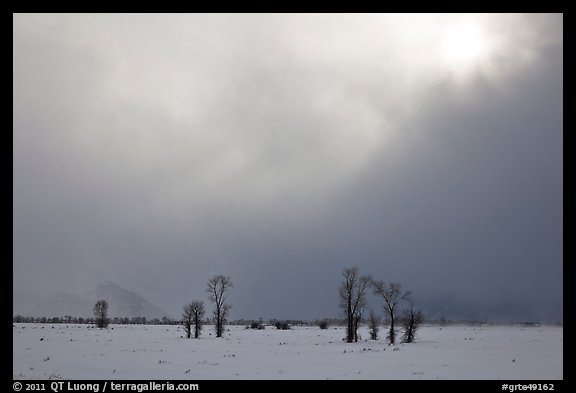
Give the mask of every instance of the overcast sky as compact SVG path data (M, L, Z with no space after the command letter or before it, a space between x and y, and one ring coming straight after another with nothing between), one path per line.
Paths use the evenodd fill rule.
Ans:
M422 299L454 299L474 307L516 306L542 318L562 319L563 235L563 15L321 15L110 15L13 15L13 277L15 301L26 293L83 292L106 280L138 293L176 317L185 302L206 298L205 287L209 276L218 273L232 276L232 318L320 318L339 315L337 291L343 267L353 266L384 281L399 281Z

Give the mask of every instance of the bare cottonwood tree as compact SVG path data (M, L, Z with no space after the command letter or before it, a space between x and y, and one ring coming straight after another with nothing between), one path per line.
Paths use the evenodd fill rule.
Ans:
M202 301L194 301L184 306L182 315L183 319L183 325L185 330L187 334L187 338L191 338L192 326L194 326L194 337L199 338L203 325L203 319L205 311L204 304Z
M93 309L94 317L95 317L94 321L97 327L101 329L105 328L109 325L108 312L108 302L105 300L98 300L95 305Z
M421 310L416 310L414 307L414 300L410 296L407 300L408 306L403 312L403 316L402 321L404 330L403 337L403 342L408 343L413 343L415 335L417 330L420 326L423 321L423 314Z
M342 275L344 279L339 289L340 300L341 300L340 306L344 309L344 313L346 318L346 340L350 343L354 341L358 341L358 336L357 332L358 326L362 318L362 312L365 305L365 293L370 284L371 280L371 276L359 276L359 271L358 267L344 268Z
M368 322L368 324L370 335L372 340L376 340L378 339L379 327L381 323L381 321L380 317L376 314L375 314L373 310L370 310Z
M395 283L386 284L382 281L373 281L374 293L383 299L382 305L387 315L389 322L389 328L388 339L390 344L395 344L395 323L399 304L409 298L411 291L402 291L401 284Z
M208 297L210 301L214 303L213 315L215 324L216 336L218 337L222 337L224 327L224 323L231 307L231 305L225 303L229 290L233 285L229 276L217 275L209 279L207 287Z

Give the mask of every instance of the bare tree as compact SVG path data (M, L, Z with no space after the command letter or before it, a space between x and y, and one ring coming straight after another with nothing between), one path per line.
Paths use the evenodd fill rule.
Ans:
M231 307L230 305L225 303L229 290L233 285L229 276L217 275L209 279L207 287L208 297L214 304L213 316L214 318L216 334L217 337L222 337L224 327L224 323Z
M340 306L344 309L344 313L346 318L346 340L350 343L354 341L358 341L358 336L357 332L358 326L362 318L362 312L365 305L365 294L366 290L370 284L371 280L371 276L359 276L359 269L355 267L344 269L342 274L344 279L339 289L340 300L341 300Z
M370 310L368 322L370 335L372 340L378 340L379 326L381 324L381 320L379 316L375 314L373 310Z
M193 319L192 304L190 303L183 307L182 319L182 323L188 339L189 337L190 339L193 323Z
M108 302L105 300L98 300L94 306L93 311L95 319L95 323L98 328L102 329L107 327L109 323L108 314Z
M408 308L404 310L403 315L402 321L404 329L403 342L408 343L412 343L414 340L417 329L418 329L423 321L423 313L419 310L415 310L414 305L414 301L410 296L407 300L408 304Z
M409 291L402 291L400 283L394 283L386 284L382 281L375 281L373 284L375 294L380 296L384 300L382 305L386 313L389 320L389 328L388 339L390 344L395 344L395 323L397 315L397 309L399 304L410 296L411 292Z
M191 338L192 326L194 326L194 334L195 338L199 338L203 325L202 319L204 316L205 310L203 301L194 301L184 306L182 315L183 319L183 325L185 330L187 334L187 338Z

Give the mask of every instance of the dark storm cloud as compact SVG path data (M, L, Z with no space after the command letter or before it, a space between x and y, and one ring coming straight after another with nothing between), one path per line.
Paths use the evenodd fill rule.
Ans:
M96 282L109 280L140 293L176 316L181 305L193 298L203 298L206 279L217 272L233 276L234 317L319 317L337 315L336 291L342 267L353 265L384 280L400 280L423 298L451 297L489 309L505 303L528 309L534 316L562 318L562 15L479 15L494 52L473 66L444 64L435 58L433 41L454 16L422 17L374 15L14 15L14 292L92 289Z

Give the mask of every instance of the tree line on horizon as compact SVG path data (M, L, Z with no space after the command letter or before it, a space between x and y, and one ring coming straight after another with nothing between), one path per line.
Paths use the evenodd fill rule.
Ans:
M423 313L414 307L414 300L410 291L403 291L400 283L385 283L370 276L360 276L357 266L343 269L342 275L344 279L338 290L346 331L345 341L350 343L359 341L358 328L362 322L367 322L371 339L377 340L382 320L373 310L369 310L369 314L366 319L366 295L370 288L381 300L385 316L384 325L388 327L387 339L390 344L396 344L397 324L401 323L403 330L402 341L408 343L413 342L417 330L423 320ZM182 324L188 338L199 338L206 322L213 321L217 339L222 337L231 307L226 301L232 284L231 277L219 274L209 278L206 289L208 300L213 304L212 319L205 319L206 308L203 300L195 300L184 305L180 321L164 317L160 320L156 318L148 322L145 317L125 318L116 317L112 319L108 317L108 301L99 299L93 307L94 318L73 318L69 315L62 318L34 318L18 316L13 318L14 322L90 323L101 329L107 328L110 322L117 324ZM288 321L280 321L275 319L270 321L277 329L290 329L292 324ZM322 329L327 329L330 324L334 324L335 320L324 319L314 322ZM253 321L246 324L246 328L263 329L264 325L261 318L259 322ZM401 316L399 311L405 303Z

